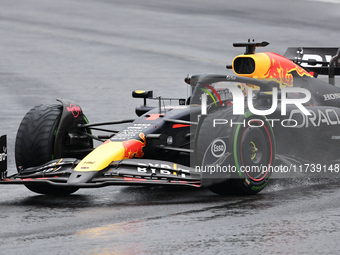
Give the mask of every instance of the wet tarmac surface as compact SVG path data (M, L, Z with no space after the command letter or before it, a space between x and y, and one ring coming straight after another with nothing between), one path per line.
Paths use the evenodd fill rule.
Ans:
M91 122L96 122L135 117L134 107L143 103L131 97L131 91L135 89L154 90L154 95L164 95L174 97L187 97L188 87L183 81L187 74L206 73L232 73L224 67L230 63L235 55L243 53L243 49L232 48L232 42L244 42L249 38L269 41L268 51L283 54L288 46L339 46L338 26L340 19L340 3L330 3L326 1L217 1L75 1L14 0L1 2L0 15L0 134L8 135L9 174L15 173L14 152L14 143L17 130L22 118L29 109L38 104L54 104L57 98L67 98L80 104ZM337 180L281 180L274 182L259 195L240 197L225 197L216 195L207 190L180 188L109 187L98 189L83 189L70 196L57 198L34 194L22 186L0 186L0 254L227 254L338 254L340 249L338 242L340 235L340 189Z

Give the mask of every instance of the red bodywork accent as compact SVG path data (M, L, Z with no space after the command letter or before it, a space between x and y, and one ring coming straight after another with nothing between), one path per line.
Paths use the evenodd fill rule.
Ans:
M174 124L172 128L179 128L186 127L190 127L190 125L184 124Z
M124 177L124 181L130 181L134 182L139 181L137 182L142 181L148 181L146 179L138 178L136 178Z
M123 177L124 181L129 182L138 182L151 181L157 183L164 183L164 181L158 180L151 180L140 178ZM196 183L200 183L195 181L196 182L180 181L175 180L173 181L171 180L167 182L169 183L176 184L189 185L197 187L200 187L200 184L193 184Z
M154 120L158 119L161 115L164 115L162 114L149 114L149 117L145 119L148 120Z

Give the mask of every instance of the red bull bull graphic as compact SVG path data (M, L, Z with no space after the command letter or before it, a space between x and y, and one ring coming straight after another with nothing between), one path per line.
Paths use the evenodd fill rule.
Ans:
M125 141L122 142L122 146L124 147L124 159L130 159L134 157L141 158L144 156L143 148L145 147L146 143L145 135L144 133L140 133L139 136L142 140L143 141L133 139Z
M296 64L290 60L275 53L267 52L265 53L259 53L248 55L241 55L235 58L233 62L233 69L236 74L241 76L250 77L258 79L266 79L274 81L279 83L280 87L293 87L294 77L301 77L305 76L314 77L301 67ZM242 63L242 67L240 67L240 63Z
M313 77L308 72L301 67L300 67L293 62L287 59L286 59L279 55L274 53L266 53L270 59L271 63L271 64L267 72L267 73L264 74L264 78L268 79L273 80L279 83L281 88L282 87L289 86L293 86L293 72L295 71L297 75L301 77L306 76L308 76Z

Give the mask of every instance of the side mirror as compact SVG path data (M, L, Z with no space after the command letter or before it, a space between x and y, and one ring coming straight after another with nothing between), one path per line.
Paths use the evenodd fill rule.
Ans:
M152 98L153 96L153 91L152 91L136 90L132 92L132 97L135 98L144 98L144 99L148 98Z

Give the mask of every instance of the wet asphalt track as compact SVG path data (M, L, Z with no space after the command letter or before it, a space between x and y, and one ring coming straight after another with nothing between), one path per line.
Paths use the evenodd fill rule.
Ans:
M154 94L186 98L187 88L182 79L188 74L203 73L229 73L224 67L236 54L243 53L243 49L232 48L231 44L253 38L270 42L268 50L283 54L287 46L339 46L340 3L301 1L191 1L114 1L64 0L60 1L40 0L2 0L0 6L0 134L8 134L9 164L9 173L15 173L13 149L16 131L23 116L33 106L42 103L54 103L58 97L76 100L81 106L91 122L134 117L134 106L142 103L130 97L133 89L154 90ZM53 198L36 195L20 186L0 186L0 254L174 254L217 254L308 254L312 253L337 254L340 250L340 188L336 181L300 181L281 181L273 184L258 195L246 197L220 197L206 190L157 188L111 187L78 191L75 195L63 198Z

